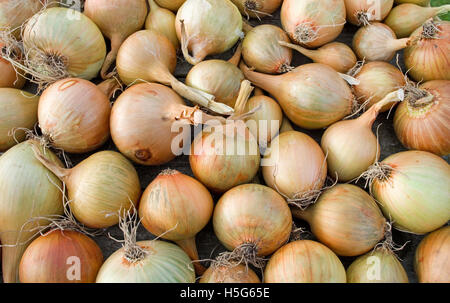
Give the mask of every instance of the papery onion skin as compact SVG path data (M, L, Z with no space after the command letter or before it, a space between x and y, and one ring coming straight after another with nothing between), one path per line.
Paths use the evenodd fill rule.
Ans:
M21 32L20 28L25 21L30 18L41 9L43 8L43 2L47 5L46 0L43 1L39 0L5 0L0 2L0 27L2 30L5 29L13 30L14 35L16 38L20 38Z
M434 80L423 83L420 88L430 93L434 96L430 104L416 105L407 99L398 106L394 116L394 129L397 137L403 145L409 149L421 150L431 152L437 155L444 156L450 154L450 125L449 121L450 111L450 81L446 80Z
M42 130L43 135L48 137L53 147L60 148L69 153L85 153L97 149L107 141L110 135L109 126L110 115L111 109L109 99L96 85L89 81L75 78L67 78L56 82L48 87L43 93L39 102L38 113L39 125Z
M284 0L281 9L280 17L283 28L294 42L298 44L304 45L310 48L316 48L334 40L341 33L345 23L346 14L344 0ZM310 39L303 39L300 30L302 25L306 26Z
M393 252L383 248L379 248L357 258L347 269L347 283L410 283L406 272L403 266Z
M24 226L31 218L63 214L63 207L61 190L62 184L57 177L42 165L35 157L32 145L42 149L37 141L28 140L13 147L0 157L0 238L2 245L18 245L14 247L2 246L2 253L3 281L9 283L18 282L18 274L20 259L28 244L23 244L36 234L36 230L30 230L50 223L44 220L36 220ZM44 152L50 160L62 165L57 157L49 149Z
M158 3L157 4L164 8L166 8L176 12L186 0L154 0Z
M407 151L394 154L384 159L381 163L389 166L392 168L388 174L387 180L374 179L372 186L372 191L373 196L380 204L382 210L386 217L392 218L394 227L400 230L418 234L423 234L435 230L443 225L450 220L450 202L448 198L448 185L450 181L450 168L446 161L439 157L431 153L419 151Z
M98 272L103 262L103 256L100 247L89 237L79 232L68 230L61 230L58 229L50 231L36 239L28 246L22 257L19 269L19 279L21 283L94 283ZM70 270L74 266L80 265L79 269Z
M240 264L229 267L223 266L216 267L212 266L207 269L199 281L199 283L261 283L260 279L252 269L248 268L247 269L245 265Z
M361 12L370 14L369 21L381 21L387 17L393 6L393 0L379 0L375 1L365 0L344 0L346 8L346 12L347 20L351 23L355 25L361 25L360 21L357 14Z
M195 283L195 273L192 266L191 261L186 253L175 244L157 240L152 241L142 241L135 243L139 246L147 253L144 259L132 263L125 258L124 253L124 248L119 249L110 256L101 267L96 279L96 283Z
M433 232L426 236L420 243L416 250L414 264L414 268L420 283L450 283L450 256L449 258L450 250L450 226L446 226Z
M346 275L344 267L339 259L330 249L318 242L307 240L298 240L285 245L272 255L268 263L264 272L264 283L346 283Z
M166 36L172 43L177 50L180 46L180 43L177 36L175 26L175 20L176 16L173 12L167 9L160 7L156 4L155 0L149 0L150 12L146 20L145 24L145 28L153 30L162 34Z
M246 17L259 18L269 16L273 13L281 6L282 0L231 0L238 8L243 16Z
M32 129L37 121L37 113L39 97L18 89L10 88L0 88L0 152L3 152L18 143L16 141L20 142L24 140L26 135L24 131L20 130L16 131L13 130L19 128Z
M434 39L421 38L423 31L423 27L418 28L411 34L411 38L417 41L410 46L406 48L404 52L404 57L405 63L409 76L416 81L445 80L450 80L450 22L444 21L435 22L438 31Z
M257 184L245 184L233 188L224 194L220 199L216 205L213 216L213 225L215 233L222 244L230 251L243 244L254 244L257 248L256 252L258 256L265 256L272 253L284 244L288 240L292 227L292 216L288 206L283 197L269 187Z

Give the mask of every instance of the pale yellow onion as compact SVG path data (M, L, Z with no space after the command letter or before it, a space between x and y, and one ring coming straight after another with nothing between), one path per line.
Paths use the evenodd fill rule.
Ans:
M450 226L446 226L429 234L422 240L416 250L414 262L414 267L420 283L450 283Z
M161 7L172 10L172 11L176 12L186 0L155 0Z
M273 13L281 6L282 0L231 0L238 8L244 17L249 17L261 19L259 18L269 16Z
M285 245L273 254L266 267L264 273L264 283L346 283L346 275L344 267L338 257L329 249L325 246L317 242L309 240L298 240Z
M21 130L15 131L13 130L19 128L32 129L37 121L37 113L39 97L18 89L10 88L0 88L0 152L4 152L17 143L16 139L19 143L25 139L25 132Z
M71 169L66 169L59 165L49 162L46 156L41 153L36 152L36 158L57 176L62 181L66 184L67 194L73 214L78 221L91 228L106 228L114 225L119 222L119 211L123 212L135 206L138 202L141 192L138 174L132 164L123 156L119 153L112 151L102 151L94 154L87 158Z
M379 241L383 239L386 225L386 220L383 215L377 204L370 195L360 188L354 185L348 184L339 184L322 192L317 202L303 211L297 208L293 209L293 216L307 221L311 227L313 233L321 243L323 243L337 254L343 256L357 256L367 252L373 248Z
M395 3L401 4L402 3L411 3L416 4L422 6L429 6L430 4L430 0L395 0Z
M10 61L5 60L0 54L0 88L13 88L20 89L24 86L26 81L24 77L19 73L17 73ZM5 46L5 42L4 44L0 39L0 50Z
M35 157L32 146L43 149L37 141L29 140L12 147L0 157L0 239L2 245L11 245L2 247L2 268L4 282L18 282L19 264L23 253L32 238L37 232L33 229L39 226L44 226L50 222L43 220L30 220L34 218L63 214L62 192L61 194L62 184L58 178L42 165ZM60 165L59 159L49 150L44 151L49 160Z
M120 47L126 38L143 27L147 16L147 5L146 0L135 0L131 1L115 0L86 0L84 4L84 14L90 18L100 29L105 36L111 40L111 49L106 57L101 70L101 77L104 79L111 77L112 73L108 75L108 71L115 60Z
M394 154L383 160L380 164L382 166L383 176L380 174L374 178L371 187L371 191L375 199L379 202L385 216L392 219L394 227L400 230L418 234L430 232L442 226L450 220L450 202L449 198L450 167L445 160L431 153L419 151L407 151Z
M209 267L201 277L198 283L259 283L261 282L259 278L253 270L241 264L240 264L229 267L223 266L213 266Z
M347 17L347 21L355 25L365 25L366 22L371 21L381 21L386 18L386 17L392 9L394 0L378 0L374 1L370 0L344 0L346 9Z
M382 247L376 249L361 256L351 263L347 270L347 283L408 283L409 281L407 274L403 266L394 253L388 249Z
M450 153L450 123L449 119L450 115L450 80L434 80L423 83L419 86L418 95L412 94L406 96L406 100L400 104L395 113L394 118L394 129L398 139L406 148L431 152L444 157Z
M373 22L368 25L361 27L355 34L353 38L353 49L359 59L369 61L390 61L395 56L396 52L407 47L407 46L411 44L412 39L407 38L397 39L394 32L385 24L377 22Z
M156 4L155 0L148 0L150 8L150 12L145 22L145 28L153 30L162 34L166 36L172 43L176 49L180 49L180 43L177 36L175 26L175 20L176 16L173 12L165 8L160 7Z
M302 128L311 129L318 129L326 127L348 115L351 111L353 95L348 85L339 75L335 70L328 66L320 63L313 63L300 66L288 73L276 76L259 73L252 71L242 63L241 66L245 77L255 85L269 92L280 104L287 117L294 123Z
M180 8L177 13L175 25L177 31L177 35L180 41L184 57L190 64L195 65L202 61L206 56L223 53L231 48L242 36L242 17L237 7L230 0L187 0Z
M20 38L21 32L21 27L24 22L31 17L36 13L43 8L44 4L46 5L52 1L43 0L4 0L0 2L0 30L12 30L16 38Z
M304 45L310 48L316 48L334 40L342 31L344 27L346 15L344 0L284 0L281 9L280 17L283 28L294 42L298 44Z

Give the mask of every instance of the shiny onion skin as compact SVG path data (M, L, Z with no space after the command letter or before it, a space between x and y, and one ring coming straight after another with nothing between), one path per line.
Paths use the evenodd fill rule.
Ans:
M446 80L433 80L421 84L419 88L429 95L417 100L408 98L397 107L394 118L394 129L397 137L403 145L409 149L421 150L431 152L437 155L444 156L450 154L450 123L449 119L450 113L450 81Z
M22 257L19 269L19 279L21 283L94 283L98 272L103 262L103 256L100 247L89 237L77 231L56 229L50 231L34 240L27 248ZM71 270L71 266L79 264L80 268Z
M307 129L318 129L326 127L350 114L352 105L353 95L348 85L339 75L334 69L326 65L318 63L313 63L300 66L288 73L276 76L259 73L252 71L245 65L241 64L244 76L256 86L265 90L275 97L280 104L284 112L289 119L298 126Z
M394 154L388 157L381 162L382 165L386 165L390 168L385 170L386 179L375 178L372 184L371 191L373 196L380 204L382 210L386 217L392 218L394 227L400 230L418 234L422 234L433 231L445 224L450 220L450 201L448 198L448 185L450 181L450 168L446 161L435 155L427 152L417 151L407 151Z
M180 48L180 43L177 36L175 26L175 19L176 17L174 13L168 9L160 7L154 0L148 0L150 8L150 12L145 22L145 28L153 30L162 34L166 36L172 43L176 50Z
M231 0L238 8L243 16L248 18L250 17L259 19L268 16L276 11L280 6L283 0Z
M74 78L67 78L56 82L45 89L39 101L38 114L39 125L43 134L49 141L51 145L70 153L86 153L101 147L110 137L109 124L111 109L109 98L100 88L91 82L86 80Z
M169 9L175 12L177 11L186 0L155 0L157 4L164 8Z
M0 152L4 152L16 144L18 143L15 141L22 142L26 136L25 132L21 130L15 131L13 130L19 128L32 129L37 121L37 113L39 97L18 89L10 88L0 88Z
M307 240L298 240L285 245L275 252L270 259L264 271L264 283L346 283L346 275L344 267L339 259L330 249L318 242Z
M316 48L334 40L342 32L345 22L346 14L344 0L284 0L281 9L280 17L283 28L294 42L312 48Z
M450 226L446 226L427 235L420 243L416 250L414 265L415 272L416 272L420 283L450 283Z
M46 5L52 1L42 0L4 0L0 2L0 27L3 31L3 29L13 30L14 35L16 38L20 38L21 32L20 28L25 21L30 18L36 13L42 9L44 4Z
M202 276L199 281L199 283L261 283L260 279L252 269L248 268L245 265L239 264L230 267L220 266L217 267L213 266L209 267Z
M392 8L394 0L378 0L374 1L368 0L344 0L345 4L346 10L347 21L355 25L364 25L364 21L381 21L387 17ZM366 16L362 16L364 19L359 18L363 13Z

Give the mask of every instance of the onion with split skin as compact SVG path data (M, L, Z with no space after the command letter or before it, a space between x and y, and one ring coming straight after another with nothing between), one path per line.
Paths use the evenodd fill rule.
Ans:
M186 0L155 0L159 6L160 5L162 7L170 10L176 12Z
M366 25L370 21L383 21L392 9L394 0L378 0L374 1L370 0L344 0L345 4L346 10L347 21L355 25Z
M168 9L158 6L155 0L148 0L150 12L145 22L145 28L153 30L162 34L166 36L172 43L176 49L180 49L180 43L177 36L175 26L175 19L176 17L174 13Z
M24 22L30 18L40 10L51 1L43 0L5 0L0 2L0 30L12 30L15 37L20 39L21 31L21 27Z
M259 278L253 270L241 264L238 264L231 267L221 266L212 266L207 269L199 281L199 283L259 283L261 282Z
M269 16L273 13L281 6L282 0L231 0L238 8L243 16L248 18L250 17L259 19L263 17Z

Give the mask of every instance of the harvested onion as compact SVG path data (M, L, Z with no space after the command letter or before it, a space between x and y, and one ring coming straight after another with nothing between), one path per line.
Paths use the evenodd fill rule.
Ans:
M273 13L281 6L282 0L231 0L239 9L243 16L257 18L263 17L269 15Z
M355 25L366 25L370 21L381 21L386 18L393 6L393 0L344 0L346 9L347 20L351 23Z
M13 33L16 38L20 38L21 32L21 28L22 24L44 7L44 5L48 5L47 0L4 0L0 2L0 28L2 31L7 30L13 31Z
M259 283L261 282L259 278L253 270L241 264L240 264L229 267L223 266L212 266L207 269L199 281L201 283Z
M172 11L176 12L186 0L155 0L161 7L172 10Z
M164 35L172 42L172 43L176 50L180 47L180 43L177 36L175 26L175 19L176 17L174 13L168 9L160 7L156 4L155 0L148 0L150 8L150 12L146 20L145 24L145 28L152 30Z

